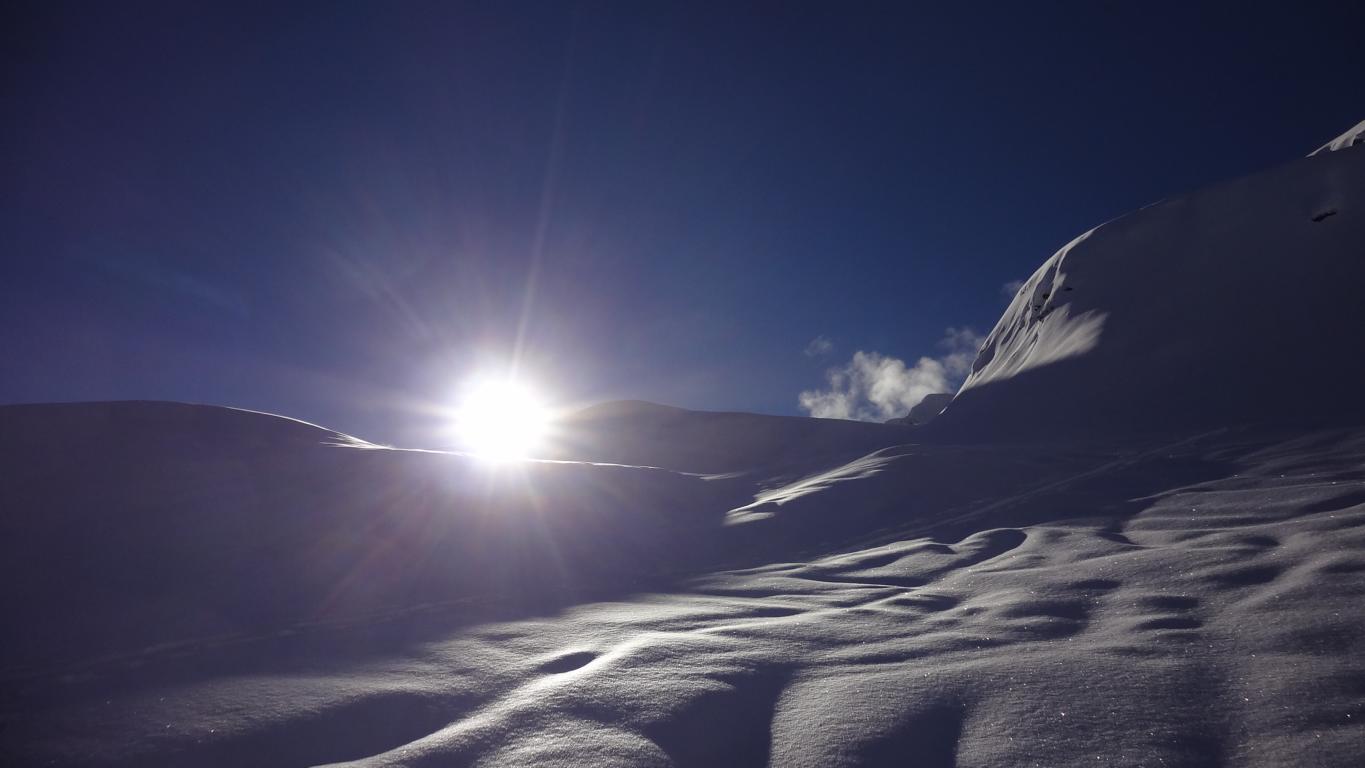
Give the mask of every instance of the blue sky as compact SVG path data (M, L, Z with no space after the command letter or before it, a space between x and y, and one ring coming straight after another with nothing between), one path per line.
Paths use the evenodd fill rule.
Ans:
M1302 155L1364 117L1360 5L1120 3L776 4L497 3L182 7L178 4L36 4L16 12L5 33L0 309L0 402L145 398L209 402L284 413L377 440L423 441L431 406L448 400L464 377L517 359L559 401L579 403L630 397L706 409L798 414L798 397L859 350L908 361L945 352L936 345L949 327L989 331L1003 306L1000 290L1083 230L1145 203ZM833 347L821 356L804 353L817 336Z

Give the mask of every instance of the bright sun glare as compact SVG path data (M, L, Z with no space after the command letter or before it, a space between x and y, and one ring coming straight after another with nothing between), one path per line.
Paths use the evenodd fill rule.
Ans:
M456 418L456 426L461 445L466 450L488 460L501 461L528 457L543 444L552 414L540 398L528 387L518 382L505 380L487 380L478 383L468 389L460 405Z

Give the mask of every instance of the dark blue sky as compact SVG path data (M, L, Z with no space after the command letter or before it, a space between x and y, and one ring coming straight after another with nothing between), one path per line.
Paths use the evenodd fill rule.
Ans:
M910 359L932 352L947 325L990 330L1002 307L1000 284L1026 276L1059 246L1088 227L1156 199L1298 157L1365 117L1361 4L1251 8L1244 3L976 3L830 4L815 11L775 5L494 3L480 4L233 4L216 11L129 3L40 4L6 19L0 277L0 402L143 398L213 402L288 414L377 440L422 441L423 407L446 400L464 375L509 357L517 347L544 387L573 402L633 397L698 408L796 413L796 395L859 348ZM802 353L822 333L837 345L823 360Z

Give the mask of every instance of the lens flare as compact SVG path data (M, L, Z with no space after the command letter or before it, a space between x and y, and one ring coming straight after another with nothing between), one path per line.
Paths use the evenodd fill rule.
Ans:
M461 448L489 461L503 461L530 457L543 444L551 419L551 412L531 388L519 382L504 380L483 380L468 388L456 414L456 428Z

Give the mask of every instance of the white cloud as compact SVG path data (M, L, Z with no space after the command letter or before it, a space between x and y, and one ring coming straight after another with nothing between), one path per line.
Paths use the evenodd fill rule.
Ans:
M949 328L939 345L946 351L940 358L922 357L911 367L902 360L875 352L856 351L847 365L826 371L827 389L802 391L799 396L799 406L813 417L879 421L902 416L929 394L953 391L968 373L982 338L969 328Z
M832 352L834 348L834 344L829 338L822 334L811 340L804 350L804 354L809 357L820 357L828 354Z

